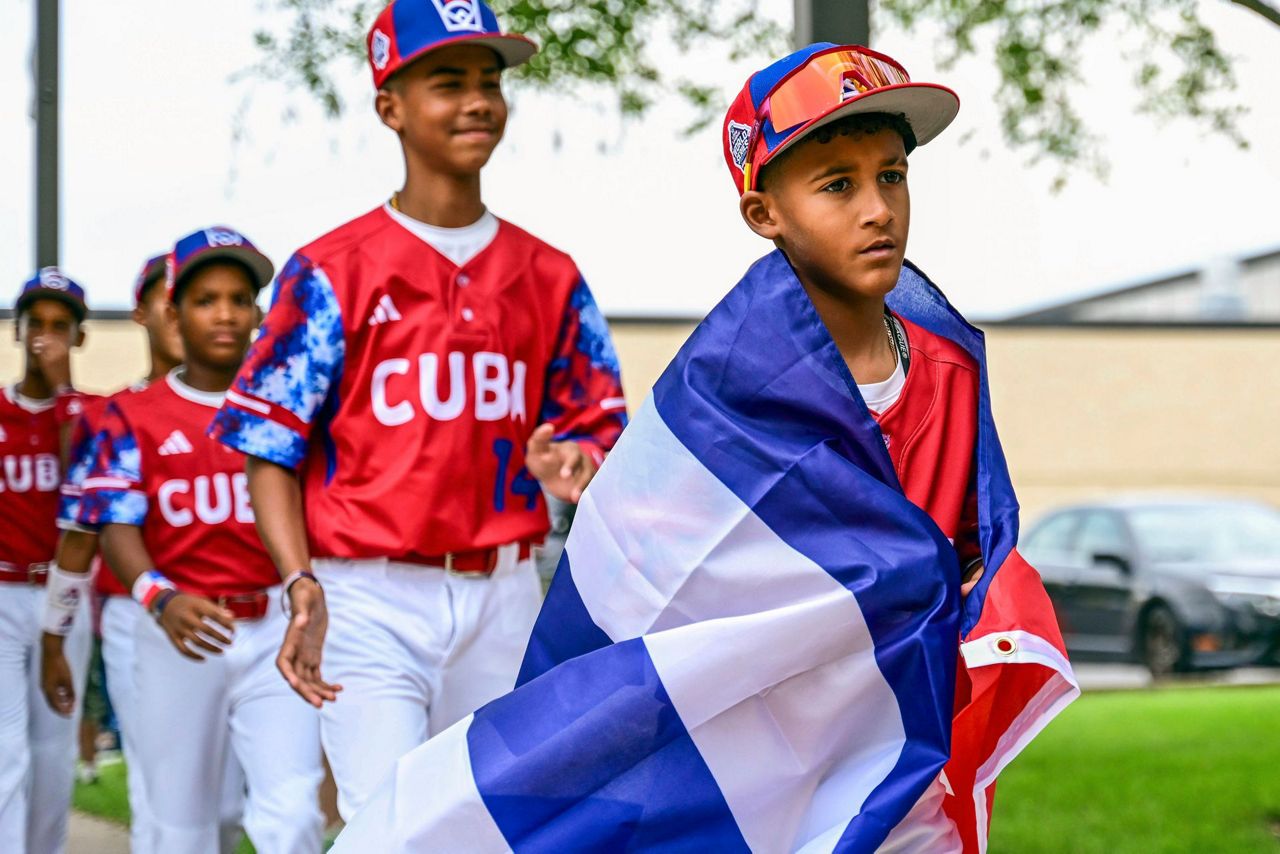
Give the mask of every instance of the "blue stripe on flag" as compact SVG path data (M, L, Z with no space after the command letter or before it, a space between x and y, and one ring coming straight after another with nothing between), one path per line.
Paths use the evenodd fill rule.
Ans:
M545 679L536 679L506 697L477 711L467 734L474 778L484 803L509 844L516 852L538 852L639 850L748 851L725 800L672 703L641 639L632 639L565 662Z
M948 758L957 648L959 570L954 550L926 514L903 497L879 431L858 397L832 388L841 379L846 388L854 383L846 364L784 257L776 252L758 262L745 279L706 319L654 388L654 399L663 420L681 443L785 541L818 564L855 594L876 645L876 662L897 696L907 743L893 772L869 797L841 840L859 850L874 850L918 798Z
M593 622L573 578L569 554L566 549L562 556L538 617L516 683L517 688L541 675L560 663L611 644L613 640Z
M986 595L998 569L1017 542L1019 507L996 429L991 405L983 334L963 319L948 302L941 292L918 267L908 262L904 266L897 286L885 301L891 308L918 325L963 347L978 363L981 377L976 455L978 466L977 482L980 536L987 571L963 604L962 637L966 637L976 624L981 614Z

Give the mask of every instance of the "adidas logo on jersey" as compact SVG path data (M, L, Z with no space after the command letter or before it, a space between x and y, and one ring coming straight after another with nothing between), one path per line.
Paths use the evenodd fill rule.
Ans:
M372 315L370 317L368 321L368 326L374 326L402 319L401 315L390 296L384 294L379 300Z
M194 449L187 437L179 430L174 430L164 441L160 446L158 450L159 455L165 456L172 455L192 453Z

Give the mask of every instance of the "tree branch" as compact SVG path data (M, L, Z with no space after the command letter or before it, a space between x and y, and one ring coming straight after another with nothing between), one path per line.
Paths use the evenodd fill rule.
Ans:
M1268 4L1262 0L1229 0L1234 4L1239 5L1252 11L1265 18L1275 25L1280 26L1280 9Z

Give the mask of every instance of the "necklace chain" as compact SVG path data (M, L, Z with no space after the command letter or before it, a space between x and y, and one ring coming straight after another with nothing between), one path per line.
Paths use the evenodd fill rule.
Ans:
M895 361L895 367L899 360L899 349L896 337L893 330L891 318L887 314L882 317L889 345Z

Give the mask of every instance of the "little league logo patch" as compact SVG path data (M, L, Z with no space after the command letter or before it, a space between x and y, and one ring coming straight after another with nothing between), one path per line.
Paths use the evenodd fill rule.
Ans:
M483 26L479 4L473 0L432 0L447 31L452 32L483 32Z
M727 132L730 151L733 162L740 171L744 169L751 133L751 127L747 125L730 120L728 124Z
M375 29L372 34L371 47L371 55L374 66L379 70L384 70L388 63L390 51L390 38L379 29Z
M233 230L224 228L211 228L205 230L206 238L210 246L233 246L242 245L244 241L243 237Z
M41 287L54 290L63 291L68 290L69 283L65 276L57 269L53 267L45 267L40 270L39 275L39 279Z

